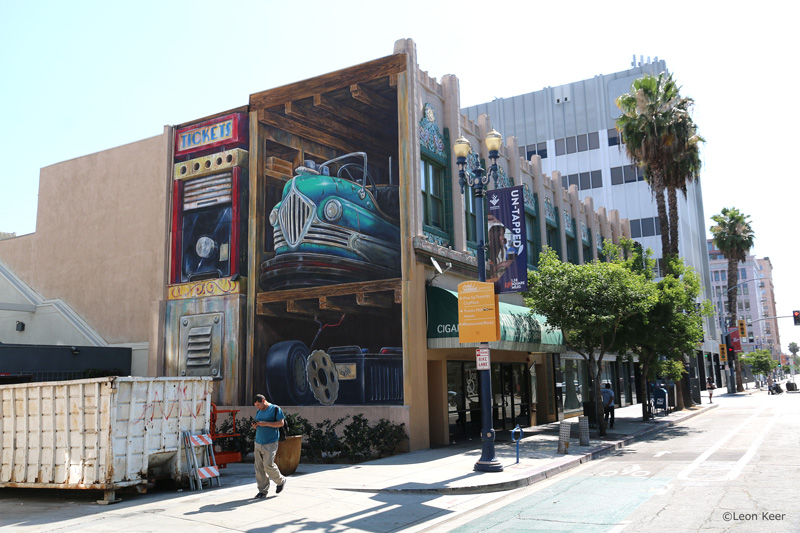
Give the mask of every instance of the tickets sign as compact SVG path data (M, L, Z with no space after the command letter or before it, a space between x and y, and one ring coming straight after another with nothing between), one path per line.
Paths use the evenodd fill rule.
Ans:
M499 303L494 291L494 283L470 281L459 284L458 289L459 343L491 342L500 340Z
M247 136L247 116L242 113L234 113L182 128L177 130L175 138L175 155L179 156L220 146L246 142Z

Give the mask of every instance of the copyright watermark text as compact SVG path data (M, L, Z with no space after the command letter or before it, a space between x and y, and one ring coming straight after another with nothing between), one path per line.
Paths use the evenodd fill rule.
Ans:
M723 520L727 522L734 521L747 521L752 522L761 521L768 522L785 520L786 513L758 512L745 513L743 512L728 511L723 513Z

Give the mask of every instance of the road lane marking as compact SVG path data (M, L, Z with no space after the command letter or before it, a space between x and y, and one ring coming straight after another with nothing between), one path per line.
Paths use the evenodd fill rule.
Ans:
M738 426L717 442L705 452L698 457L677 475L677 479L685 480L689 479L689 475L699 466L704 462L730 439L735 436L746 426L753 420L757 418L762 414L766 407L763 407L755 412Z
M657 458L662 456L666 454L671 454L671 452L667 451L661 451L657 453L653 456Z
M752 458L768 433L770 432L780 416L783 416L781 411L775 413L771 420L765 429L760 432L755 440L744 455L729 472L727 476L727 480L734 480L740 475L743 469Z

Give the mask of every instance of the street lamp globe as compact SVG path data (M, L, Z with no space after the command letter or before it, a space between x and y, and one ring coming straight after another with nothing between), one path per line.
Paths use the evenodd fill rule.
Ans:
M485 137L485 144L487 149L490 153L499 151L502 144L502 135L493 128Z
M465 158L468 156L471 149L471 145L469 141L464 136L460 136L454 143L453 150L457 158Z

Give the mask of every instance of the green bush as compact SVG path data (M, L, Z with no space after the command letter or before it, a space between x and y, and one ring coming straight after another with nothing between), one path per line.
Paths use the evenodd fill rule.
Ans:
M340 425L344 422L345 418L341 418L334 421L328 419L313 425L304 419L303 428L303 432L306 445L303 449L303 456L310 462L319 463L329 461L337 456L341 451L341 444L335 430Z
M373 432L369 425L369 421L361 414L357 414L352 417L352 422L344 427L343 436L341 443L344 454L351 459L353 463L365 460L371 457L372 453L371 449L372 445L371 440Z
M402 441L408 438L404 428L404 424L395 424L383 418L375 426L370 426L368 421L363 414L358 414L351 417L351 422L344 427L341 438L337 435L336 430L347 418L343 418L333 421L328 419L324 421L313 425L301 417L303 432L306 437L303 448L303 459L309 462L332 462L345 458L353 462L358 462L368 460L375 456L380 457L394 453Z
M376 450L379 458L394 453L401 442L407 439L408 437L404 428L404 423L399 424L395 424L386 419L382 418L370 431L370 441Z

